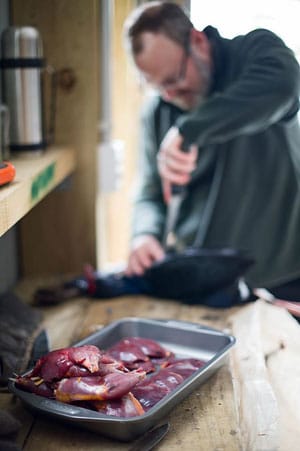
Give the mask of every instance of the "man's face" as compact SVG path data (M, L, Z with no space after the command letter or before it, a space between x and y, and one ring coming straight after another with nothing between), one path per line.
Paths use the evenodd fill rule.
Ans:
M206 96L210 85L210 67L209 60L203 56L200 51L195 51L192 47L185 49L181 46L164 35L160 33L153 33L147 32L142 35L143 41L143 49L135 58L135 62L138 68L145 79L159 91L163 99L185 110L191 110L198 106Z

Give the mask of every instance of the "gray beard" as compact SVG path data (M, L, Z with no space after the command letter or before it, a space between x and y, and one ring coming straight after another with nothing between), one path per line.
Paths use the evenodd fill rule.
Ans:
M201 92L199 93L199 97L203 99L205 99L209 93L212 81L212 77L211 75L212 73L211 68L209 64L203 61L203 59L195 56L193 56L195 64L198 70L198 72L202 81Z
M184 100L179 99L181 98L175 99L171 100L173 104L186 111L191 111L194 109L199 108L205 101L207 97L210 90L212 80L211 77L211 69L209 65L205 62L198 56L191 54L194 61L199 74L199 77L201 81L201 89L197 92L194 93L195 98L194 107L189 107L184 104Z

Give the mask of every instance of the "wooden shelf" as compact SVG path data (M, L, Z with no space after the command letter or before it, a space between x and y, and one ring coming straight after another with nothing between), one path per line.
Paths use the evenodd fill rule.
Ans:
M15 224L41 200L58 185L69 175L75 170L75 153L71 148L54 147L46 150L43 154L26 157L19 156L10 160L16 168L16 176L14 181L8 185L0 188L0 237Z

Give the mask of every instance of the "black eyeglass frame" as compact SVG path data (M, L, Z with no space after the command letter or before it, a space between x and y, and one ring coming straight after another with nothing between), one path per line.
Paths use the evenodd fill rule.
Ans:
M188 60L190 56L190 38L189 40L190 35L188 35L188 36L185 43L182 48L183 48L183 53L180 65L180 69L178 73L178 75L174 80L157 85L157 89L163 90L176 89L177 85L178 85L186 78L186 74L187 70Z

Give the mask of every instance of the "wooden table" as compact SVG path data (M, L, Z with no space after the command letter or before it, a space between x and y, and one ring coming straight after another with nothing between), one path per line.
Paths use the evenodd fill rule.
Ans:
M238 451L243 450L256 451L268 450L297 451L300 445L300 330L299 325L286 311L261 301L238 308L223 310L210 309L200 306L188 306L169 301L161 301L144 297L124 297L118 299L99 301L82 298L68 301L59 306L44 308L45 325L49 334L52 349L67 346L114 320L127 316L154 318L169 318L195 322L225 330L236 336L237 342L230 352L228 362L183 402L168 416L171 431L156 448L160 450ZM9 410L22 422L22 428L17 440L22 449L29 451L65 451L69 450L84 451L104 450L109 451L128 451L131 444L114 441L94 433L31 414L23 406L20 401L9 394L0 394L0 407Z

